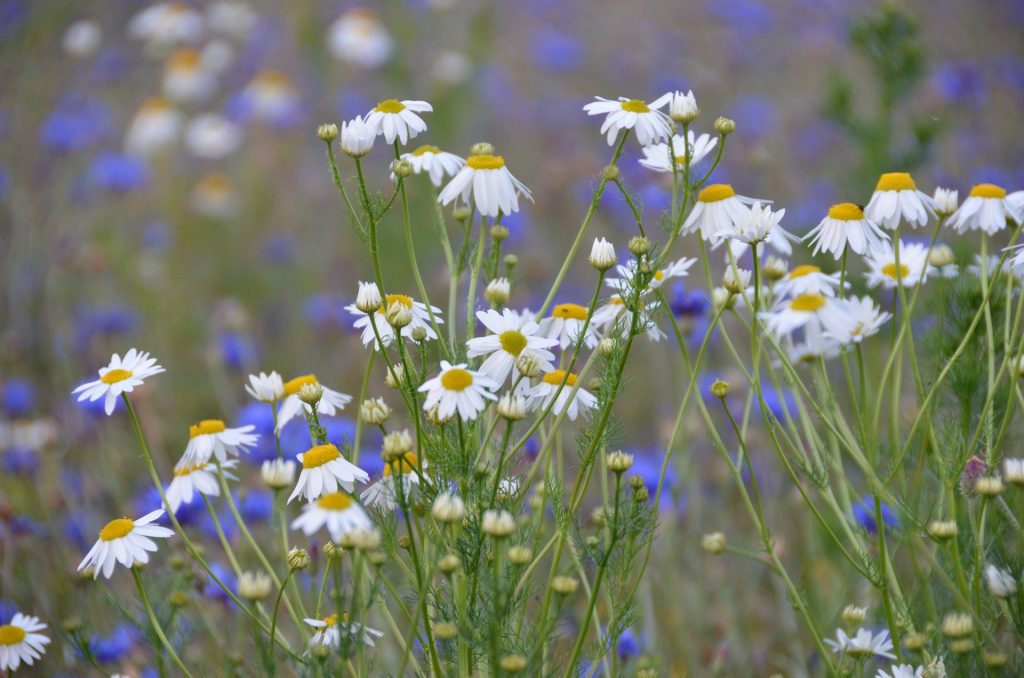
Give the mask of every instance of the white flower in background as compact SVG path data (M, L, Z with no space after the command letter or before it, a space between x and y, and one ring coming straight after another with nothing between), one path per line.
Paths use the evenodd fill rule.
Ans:
M1019 485L1024 484L1024 458L1006 458L1004 461L1004 478L1009 483ZM1024 356L1017 362L1018 372L1024 375Z
M488 154L475 154L468 157L465 164L439 194L438 201L443 205L448 205L458 199L467 205L472 201L481 216L496 217L500 214L510 214L519 211L519 194L532 201L530 190L507 170L503 156Z
M375 282L365 282L359 281L355 307L365 313L369 313L379 310L384 303L384 301Z
M321 496L316 500L303 507L302 514L291 523L291 529L300 530L307 536L311 536L325 526L333 542L340 543L344 536L358 530L368 530L373 528L373 524L366 512L349 494L342 492L332 492Z
M176 512L183 503L188 504L192 502L196 493L209 496L219 496L220 491L217 466L209 461L192 464L186 464L183 459L175 466L174 477L166 490L165 496L172 511ZM238 464L238 459L229 459L221 463L222 469L232 469ZM227 480L239 480L234 475L225 471L224 475Z
M691 89L686 92L676 91L669 93L671 97L669 104L669 117L673 120L680 123L688 123L697 117L700 111Z
M861 207L853 203L841 203L832 205L824 219L813 229L803 236L804 241L810 240L814 245L812 255L817 255L820 250L831 253L838 261L847 249L855 253L862 255L889 240L889 236L882 231L875 223L866 218Z
M1006 196L1006 199L1009 204L1016 209L1020 210L1024 210L1024 189L1019 191L1016 191Z
M293 460L276 459L265 460L261 466L261 480L269 487L275 490L280 490L292 485L295 479L296 464Z
M680 135L672 135L671 145L666 141L642 148L644 157L638 161L644 167L659 172L666 172L681 171L685 168L686 150L687 142L691 149L690 167L693 167L703 160L718 144L718 138L705 133L697 137L693 130L689 130L686 138Z
M274 371L268 374L261 371L259 375L249 375L249 384L245 385L245 389L250 396L256 400L267 403L273 403L285 397L284 384L283 380L280 374Z
M225 220L233 217L237 214L240 202L234 183L227 175L219 172L212 172L203 176L192 192L191 200L192 206L197 213L209 218Z
M528 409L544 409L554 401L551 413L557 416L564 411L570 420L575 421L580 412L586 412L595 408L597 404L597 398L588 391L581 387L573 393L577 380L577 375L573 373L568 373L563 370L554 370L543 375L539 382L528 392L527 405ZM559 388L564 380L564 384L559 393Z
M743 255L751 245L763 242L777 252L789 256L792 252L791 242L799 242L799 239L781 228L780 223L787 210L781 209L773 212L768 206L756 202L747 209L743 218L734 222L732 229L722 231L721 235L730 241L729 246L732 257L736 260Z
M298 104L298 95L292 82L288 76L278 71L266 70L258 73L249 81L242 91L242 96L254 118L262 122L273 123L292 114Z
M880 307L869 296L859 297L853 297L839 301L840 305L849 318L849 322L837 327L826 333L827 337L832 338L844 345L852 343L860 343L864 338L876 334L882 326L892 317L891 313L881 311Z
M607 303L596 310L593 315L591 325L594 336L603 337L618 329L624 334L630 329L633 321L633 312L626 308L623 298L617 294L613 294ZM645 332L652 341L659 341L666 336L656 324L653 319L653 312L658 306L658 301L646 304L643 314L638 322L637 330Z
M543 336L558 340L559 347L564 349L576 343L580 336L586 323L588 308L574 303L566 303L553 306L550 317L543 319L540 323L538 333ZM586 346L590 348L597 344L597 336L590 327L584 340Z
M430 322L430 315L425 304L416 301L410 296L399 294L387 294L383 304L374 313L374 322L371 323L369 315L358 308L360 302L344 307L357 318L353 326L361 331L361 338L364 346L371 346L380 351L380 342L386 347L391 345L396 337L394 329L388 322L386 316L387 308L395 304L400 304L408 308L412 316L412 321L401 329L401 336L407 340L412 340L413 333L418 327L425 331L425 340L436 340L437 336ZM437 323L442 325L445 321L440 317L441 309L431 306L431 310ZM377 338L374 332L374 325L381 341L377 343Z
M973 263L967 266L966 272L977 277L981 277L982 273L982 264L985 263L986 267L985 271L989 279L997 275L1002 275L1008 278L1019 278L1024 276L1024 268L1022 268L1018 257L1011 257L1000 263L1002 257L995 255L990 255L983 259L980 254L974 254Z
M257 443L259 436L253 433L255 426L251 425L229 429L222 420L208 419L189 426L190 438L179 465L202 465L213 457L223 463L230 457L246 452Z
M775 284L774 292L780 297L788 297L803 294L822 294L830 297L834 296L840 283L839 273L827 274L823 273L819 267L805 264L794 268Z
M112 415L118 397L123 393L131 393L135 387L142 385L147 378L166 371L146 352L140 352L133 348L125 354L123 360L119 354L113 354L107 367L101 368L98 372L100 379L80 385L71 392L79 395L78 400L82 401L88 399L91 403L105 396L104 408L107 415Z
M317 630L310 640L310 647L321 647L333 650L339 646L341 639L341 632L338 626L338 614L334 613L323 619L304 619L306 623ZM345 632L351 636L359 638L364 645L374 646L374 639L383 637L383 632L357 623L348 623L347 613L345 612L342 620L346 625Z
M293 418L303 412L312 414L312 407L308 404L301 401L298 394L303 385L319 383L315 375L307 374L292 379L284 383L285 398L278 412L277 419L277 430L280 431ZM323 394L317 405L317 414L324 416L334 416L340 411L352 400L351 396L335 391L320 384L323 387Z
M1008 570L990 564L985 567L984 573L987 589L992 596L999 598L1006 598L1013 595L1017 592L1017 583L1014 577Z
M161 2L148 7L132 17L127 26L128 37L140 40L152 49L161 50L179 44L194 43L201 39L204 31L204 19L202 15L183 2Z
M256 26L258 17L254 10L245 2L237 1L217 1L208 6L206 12L207 21L210 29L216 32L238 40L243 40L248 37Z
M432 79L444 85L452 87L465 83L474 72L474 62L465 54L455 50L444 50L437 55L433 62L430 73Z
M848 325L852 323L841 301L818 293L806 293L777 302L771 311L759 313L759 317L774 334L780 337L789 334L795 330L810 325L816 330L822 330L832 335L842 336L849 332Z
M917 243L906 244L901 240L899 244L899 265L897 266L895 253L893 247L887 243L872 251L864 262L870 267L866 275L869 286L881 285L888 289L896 288L901 279L903 287L912 287L927 281L927 276L935 270L928 261L928 246Z
M342 123L339 136L339 144L343 152L351 157L356 158L364 156L370 152L377 134L363 120L361 116L357 116L353 119Z
M125 140L125 148L129 153L141 156L151 156L175 144L180 136L183 123L183 115L165 99L157 97L146 101L135 115L127 130Z
M668 138L671 132L671 123L668 115L659 110L671 101L673 95L669 92L649 104L641 100L621 97L616 101L595 96L596 101L585 105L582 109L591 116L606 115L600 131L607 136L608 145L613 145L620 131L633 129L641 146L648 146Z
M882 174L877 184L876 189L864 211L866 218L879 225L890 230L895 230L903 219L912 227L921 227L927 224L928 220L935 217L934 202L931 197L918 190L910 173L895 172Z
M749 217L748 206L756 202L768 202L737 195L730 184L711 184L702 189L698 195L697 201L682 227L681 234L693 233L699 229L701 236L705 241L718 242L725 232L731 232L737 223Z
M670 263L665 267L656 271L649 282L646 291L658 289L669 280L687 276L690 269L697 259L684 257ZM616 266L616 272L622 277L610 278L605 282L608 286L620 292L628 291L632 287L637 267L635 259L626 264Z
M191 104L206 100L213 94L217 86L216 73L205 64L200 51L190 48L177 50L166 62L162 84L163 93L170 100L180 104Z
M140 564L146 564L149 560L149 553L158 551L153 538L168 538L175 533L170 529L154 524L164 513L163 509L158 509L136 520L121 518L110 521L99 533L98 540L79 565L77 571L92 567L94 580L102 574L106 579L110 578L117 563L127 568Z
M418 490L420 479L417 469L418 460L416 455L412 452L407 452L397 461L385 464L382 478L369 486L361 493L360 498L368 506L373 506L386 511L392 510L398 506L398 490L395 473L402 484L402 491L407 502Z
M437 146L424 145L409 153L401 154L401 159L409 161L412 166L414 174L427 174L435 187L440 187L442 181L445 176L453 176L459 172L466 163L464 159L454 154L442 151Z
M71 24L64 35L62 45L65 52L73 58L82 59L92 56L97 52L102 41L102 29L97 21L89 19L81 19Z
M915 667L909 664L903 664L901 665L891 665L889 672L879 668L875 678L924 678L924 667Z
M186 128L185 135L185 142L188 149L195 157L206 159L219 159L227 157L239 148L242 140L241 130L237 125L219 114L203 114L191 120Z
M591 265L596 269L600 271L605 271L616 265L617 258L613 244L604 238L596 238L593 242L591 251L588 260Z
M377 135L383 135L388 144L392 144L397 138L402 145L427 129L426 123L416 113L433 112L432 106L426 101L388 99L380 102L365 117L366 124Z
M1007 199L1007 191L1001 187L993 184L977 184L972 189L968 197L950 219L949 226L961 233L973 230L980 230L987 234L992 235L1006 228L1008 220L1020 224L1024 219L1024 208Z
M0 671L15 671L23 663L29 667L45 653L45 646L50 643L50 638L39 632L47 628L46 624L41 623L38 617L23 614L19 612L13 615L8 623L0 625Z
M314 501L326 493L338 492L339 487L350 493L353 493L355 482L366 483L369 479L369 475L357 466L344 459L336 446L332 444L316 445L303 453L298 454L297 458L302 464L302 469L295 487L288 500L289 504L295 497L304 497L310 501Z
M841 344L829 334L827 335L817 324L809 323L804 327L802 340L794 341L791 337L787 337L784 341L789 359L792 364L810 363L820 359L828 360L837 357L840 352ZM781 364L776 361L776 367Z
M231 64L234 59L235 54L234 49L226 40L220 39L215 39L206 44L201 51L201 60L205 69L214 74L219 75L223 74Z
M955 262L955 256L951 247L942 243L935 243L929 254L928 261L936 270L939 276L947 279L959 276L959 267Z
M473 338L467 341L468 357L488 356L478 370L500 386L515 369L516 358L525 350L539 357L542 362L552 363L556 357L547 349L558 344L557 340L539 334L539 325L531 318L522 316L508 308L500 312L496 310L478 311L476 315L479 321L492 333L486 336Z
M463 363L453 365L442 359L440 374L422 384L418 390L427 394L423 407L426 412L437 406L437 418L444 419L452 416L457 412L463 420L473 420L486 406L486 400L496 400L497 396L492 392L499 387L498 383L484 373L467 369L467 365Z
M958 191L937 187L934 192L933 199L936 213L943 216L949 216L956 212L958 208Z
M375 12L362 8L355 8L345 12L330 25L327 35L327 45L330 52L336 59L366 69L373 69L384 65L390 60L393 50L394 42L391 34Z
M842 629L837 630L837 640L826 639L825 642L838 654L846 654L854 656L866 657L875 656L891 659L897 658L892 652L893 646L888 631L884 630L875 635L868 629L860 628L853 637L848 636Z

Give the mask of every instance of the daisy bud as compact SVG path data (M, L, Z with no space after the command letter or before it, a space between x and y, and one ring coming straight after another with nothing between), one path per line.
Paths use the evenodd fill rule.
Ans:
M986 667L993 668L998 668L1004 666L1007 662L1007 657L1004 653L985 651L982 654L982 661Z
M404 380L404 367L400 364L393 364L386 374L385 383L390 387L396 389L400 388Z
M563 596L568 596L572 595L577 591L579 583L576 579L570 576L560 575L555 577L551 581L551 589L557 594Z
M511 547L507 550L506 555L510 563L514 565L521 566L528 564L532 561L533 555L532 550L527 547L520 545Z
M495 150L492 144L488 142L478 142L473 144L470 151L470 155L493 155Z
M675 121L681 123L688 123L694 120L699 114L699 110L692 90L685 93L679 92L674 92L670 101L669 108L669 116Z
M498 539L504 538L509 536L514 532L516 527L514 517L508 511L495 509L488 509L483 514L481 529L486 534Z
M302 386L299 390L297 395L301 401L313 407L321 400L324 392L323 386L318 383L309 383Z
M266 598L271 592L272 584L269 576L262 572L245 571L240 576L238 586L238 592L241 597L250 601L257 601Z
M646 667L638 670L636 674L636 678L658 678L658 672L656 668L650 667Z
M407 160L397 160L392 163L392 171L396 177L407 178L413 174L413 167L411 162Z
M630 476L629 481L631 488L635 490L639 489L646 486L645 480L642 475L636 474Z
M1016 485L1024 485L1024 459L1020 458L1007 458L1004 462L1004 477L1007 482Z
M641 503L646 502L649 498L649 491L647 487L642 485L642 486L635 488L633 492L633 500L637 503Z
M617 259L613 244L603 238L598 238L594 240L589 258L590 264L599 271L606 271L611 268L617 263Z
M307 550L299 548L292 548L287 555L287 561L289 568L293 571L300 571L306 569L310 564L310 556Z
M730 384L722 380L717 380L710 386L710 391L713 396L719 399L724 399L730 394Z
M646 237L640 236L634 236L630 241L628 247L629 251L634 255L638 257L647 253L650 248L650 242Z
M955 612L947 614L944 618L941 626L941 630L944 635L950 638L960 638L968 636L973 632L973 620L969 614Z
M494 306L503 306L508 302L510 295L510 283L507 278L501 277L493 280L488 283L485 289L484 294L485 299Z
M406 429L389 433L384 437L382 453L381 457L385 463L389 464L403 458L413 448L414 442L410 432Z
M523 655L516 654L502 656L499 661L499 666L504 672L516 674L523 671L527 665L527 660Z
M617 165L610 164L603 167L600 173L601 179L606 182L614 181L618 179L620 175L620 170Z
M399 330L407 326L412 322L413 318L411 309L403 303L395 302L388 306L385 315L387 322L394 328Z
M353 158L358 158L366 155L372 148L376 135L366 124L361 117L359 116L350 121L343 122L340 131L340 147L343 152Z
M603 527L606 523L605 518L605 512L603 507L595 507L591 513L591 520L595 526L599 528Z
M508 269L512 269L517 265L519 260L517 255L512 254L506 254L503 259L505 265Z
M524 418L526 414L525 400L521 397L506 393L501 396L497 403L496 408L498 415L509 421L518 421Z
M345 550L341 545L329 540L323 545L323 550L328 559L339 560L344 556Z
M535 378L540 376L541 372L541 360L538 355L530 351L524 351L516 358L515 365L520 374L527 378Z
M976 480L975 485L975 489L979 495L990 497L1000 495L1004 490L1004 486L1000 476L984 476Z
M491 227L490 232L491 237L495 242L500 242L508 238L510 233L508 228L505 225L497 224Z
M952 538L958 536L958 527L956 521L931 521L927 527L927 533L934 539L944 541Z
M717 287L712 290L711 299L713 308L717 311L724 309L727 310L731 308L735 305L735 295L733 295L723 287Z
M623 452L621 450L607 453L606 462L609 470L614 473L619 474L623 473L629 469L633 464L633 455Z
M927 636L919 632L912 632L903 636L902 641L903 645L910 651L915 652L923 648L927 642Z
M387 562L388 558L387 554L381 550L377 550L369 553L367 557L371 564L378 568L382 566Z
M274 490L280 490L293 485L295 478L296 464L293 460L273 459L262 462L261 470L261 479L266 486Z
M714 121L714 130L723 136L725 136L734 132L736 128L736 123L732 119L720 116Z
M1006 598L1015 594L1017 590L1016 581L1009 571L1002 569L990 564L984 569L984 574L988 591L993 597L1000 598Z
M723 278L723 287L730 293L734 295L741 295L747 287L749 287L752 273L748 270L731 267L725 271Z
M615 352L616 344L615 340L609 337L605 337L598 343L597 350L599 354L605 357L611 356Z
M958 191L937 187L934 192L933 199L935 203L935 210L938 215L943 216L949 216L958 210Z
M972 651L975 646L974 641L970 638L963 638L955 640L950 643L950 650L956 654L966 654Z
M436 520L442 523L447 523L451 524L460 523L464 520L466 513L464 502L461 498L455 495L444 492L437 495L434 501L431 509L431 513Z
M421 326L416 326L410 333L410 337L414 342L418 343L422 343L426 339L427 335L427 331L425 327Z
M465 206L458 206L453 209L452 214L453 218L457 221L462 222L466 221L470 216L472 212L469 207Z
M778 257L769 256L764 264L763 270L766 278L771 282L775 282L785 277L788 271L788 262Z
M364 313L372 313L378 310L383 303L381 295L376 283L372 282L367 283L359 282L359 286L356 302L356 308Z
M380 546L381 540L380 532L375 528L355 530L352 534L352 543L354 548L364 552L377 550Z
M447 554L438 561L437 567L443 574L450 575L461 567L461 560L454 554Z
M189 594L185 591L175 591L168 597L168 601L171 606L177 608L184 608L189 604L190 600Z
M328 123L326 124L321 124L317 130L317 135L319 139L328 143L336 139L339 134L339 129L337 125L332 123Z
M425 411L425 415L428 421L429 421L436 426L442 426L452 421L455 417L456 412L446 413L442 416L440 406L436 405Z
M719 555L725 550L726 544L726 536L721 532L715 532L706 534L702 537L702 548L709 553L713 555Z
M404 550L409 550L411 546L411 539L406 535L401 535L398 539L396 543L398 547Z
M928 259L928 263L933 266L939 268L955 263L955 257L952 248L944 244L936 244L930 253Z
M389 418L391 411L387 404L380 398L372 398L364 401L360 406L360 416L364 423L379 426L383 425Z
M433 625L433 632L435 636L441 640L452 640L458 636L458 629L456 625L450 622L435 622Z
M844 622L852 626L858 626L863 623L866 617L866 608L854 605L851 604L845 607L841 613L841 617Z

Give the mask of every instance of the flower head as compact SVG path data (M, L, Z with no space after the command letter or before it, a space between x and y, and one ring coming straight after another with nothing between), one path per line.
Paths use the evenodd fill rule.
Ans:
M875 223L866 217L862 208L854 203L839 203L833 205L818 225L803 237L804 241L809 240L815 245L811 253L816 256L820 250L831 253L838 261L847 249L857 254L863 254L879 246L890 238Z
M29 667L45 653L45 647L51 640L40 632L47 628L46 624L41 623L38 617L23 614L19 612L13 615L9 622L0 624L0 671L14 671L23 663Z
M718 138L705 133L698 136L691 129L685 137L678 135L673 135L670 143L666 141L647 146L642 149L644 157L639 160L640 165L657 172L665 172L682 171L685 167L687 153L689 153L691 167L695 166L703 160L718 144Z
M607 135L608 144L613 145L621 130L635 130L637 138L642 146L648 146L669 137L671 130L670 118L660 109L672 100L673 95L668 93L648 104L641 100L621 97L616 101L595 96L596 100L582 107L590 116L599 115L606 115L600 132Z
M440 186L445 176L454 176L465 166L466 160L454 154L443 151L436 146L424 145L411 152L402 154L401 159L410 162L414 174L426 174L436 188Z
M324 494L338 491L339 487L350 493L353 491L355 482L366 483L369 479L369 475L357 466L346 460L334 444L320 444L296 456L302 464L302 469L295 487L288 500L289 504L295 497L304 497L310 501L316 500Z
M340 130L340 146L343 152L351 157L356 158L364 156L370 152L377 134L359 115L353 119L342 123Z
M1006 189L993 184L977 184L972 189L968 197L952 216L949 221L949 226L961 233L972 230L980 230L987 234L992 235L1006 228L1008 222L1021 223L1024 219L1024 208L1008 198Z
M511 214L519 211L519 196L522 195L532 201L532 196L528 188L508 171L503 156L488 153L469 155L465 164L454 176L439 194L438 201L443 205L448 205L458 199L467 205L472 200L478 212L483 216L496 217L500 214Z
M267 403L275 403L279 400L285 397L284 384L281 375L274 371L268 374L262 372L258 375L249 375L249 384L245 386L247 393L256 400Z
M505 309L500 312L493 310L476 312L477 318L492 333L486 336L470 339L467 343L469 357L488 356L478 370L500 386L516 368L516 360L524 351L536 356L544 363L552 363L556 357L548 349L558 344L557 340L540 335L540 326L528 315L521 315L510 309Z
M311 536L325 526L333 542L339 543L344 536L358 530L368 530L373 527L373 523L362 507L351 495L340 491L335 491L323 495L304 506L302 514L291 523L291 528L301 530L306 536Z
M497 396L493 392L499 385L497 381L483 372L470 370L465 363L453 365L442 359L440 373L420 386L419 391L427 394L423 408L428 411L437 406L437 416L442 419L453 416L457 412L459 416L465 420L473 420L486 406L485 400L496 400Z
M374 135L383 135L388 144L392 144L397 139L403 144L428 128L418 113L433 112L432 106L426 101L388 99L380 102L367 113L365 120L368 127Z
M99 539L78 566L78 572L90 566L94 571L93 578L98 578L100 574L109 579L117 562L127 568L149 562L149 552L157 552L157 547L152 538L168 538L175 533L171 530L153 523L165 513L162 509L158 509L136 520L124 517L110 521L99 533Z
M860 628L853 637L849 636L841 629L837 630L837 640L826 639L825 642L838 654L847 654L853 656L877 656L895 660L896 656L892 653L893 647L888 631L884 630L875 635L868 629Z
M140 352L133 348L122 357L118 354L113 354L109 365L99 370L99 379L79 386L73 390L72 394L79 394L78 401L87 400L93 402L104 396L104 409L107 415L112 414L118 397L123 393L131 393L134 388L143 384L145 379L165 371L147 352Z
M918 190L911 174L903 172L883 173L877 183L876 189L864 211L866 218L875 223L890 230L895 230L901 221L905 221L912 227L923 227L930 219L935 217L934 202L931 197Z

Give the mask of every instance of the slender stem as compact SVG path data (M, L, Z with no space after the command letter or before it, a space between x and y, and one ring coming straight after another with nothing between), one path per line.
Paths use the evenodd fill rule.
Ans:
M130 569L140 596L141 601L155 633L175 664L182 673L189 678L193 677L185 666L167 637L152 607L140 574L137 567L132 566Z

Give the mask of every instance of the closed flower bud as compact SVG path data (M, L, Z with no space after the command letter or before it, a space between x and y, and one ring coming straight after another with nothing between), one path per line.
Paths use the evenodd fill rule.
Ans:
M494 509L487 509L483 514L481 529L484 533L498 539L510 536L516 529L515 519L509 511Z
M724 136L732 133L736 130L736 125L735 121L729 118L719 116L715 121L714 126L715 131Z
M375 528L357 530L351 533L352 539L352 544L355 549L365 552L377 550L380 546L381 540L380 532Z
M364 313L372 313L378 310L383 303L381 294L375 282L371 282L367 283L359 282L356 303L356 308Z
M470 155L493 155L495 150L493 145L488 142L477 142L471 146Z
M551 588L557 595L568 596L572 595L577 591L579 584L578 580L570 576L562 575L554 577L551 581Z
M517 255L513 254L506 254L503 258L503 262L508 269L511 269L518 265L519 260Z
M620 474L628 470L633 464L633 455L620 451L614 451L607 454L606 461L608 469L613 473Z
M62 622L62 625L65 631L73 634L80 630L82 626L82 619L79 617L69 617Z
M955 654L965 654L971 652L975 646L973 639L969 638L961 638L952 641L950 644L950 650Z
M419 343L423 342L427 336L427 329L422 326L416 326L410 333L410 337L414 342Z
M591 513L591 520L597 528L603 527L605 524L605 512L603 507L595 507Z
M387 562L388 558L387 554L384 551L376 550L368 553L367 558L372 565L379 568Z
M603 167L600 173L600 176L603 181L608 182L614 181L618 179L620 175L620 170L618 166L613 164L610 164Z
M511 654L500 657L499 664L502 671L509 673L518 673L523 671L527 665L527 660L524 656L516 654Z
M943 216L949 216L958 210L958 191L937 187L934 192L933 199L935 203L935 210L938 215Z
M458 629L456 625L450 622L435 622L433 625L433 632L435 636L441 640L452 640L458 636Z
M401 387L404 381L404 367L399 364L393 364L387 371L385 378L385 382L389 387L397 389Z
M997 668L1005 666L1008 660L1006 654L999 652L987 651L987 650L982 653L982 661L987 668Z
M1004 462L1004 475L1006 482L1016 485L1024 485L1024 459L1020 458L1007 458Z
M1006 598L1015 594L1017 590L1017 585L1016 581L1009 571L1002 569L990 564L985 568L984 573L987 589L992 596L998 598Z
M923 648L927 642L927 636L919 632L912 632L903 636L902 641L903 645L910 651L915 652Z
M510 233L508 228L506 226L499 224L495 224L490 229L490 234L492 239L497 242L500 242L507 239Z
M409 325L413 321L412 311L410 307L400 302L395 302L390 304L386 310L385 317L389 325L396 329L401 329Z
M638 503L646 502L649 498L649 491L647 487L642 485L642 486L634 488L633 495L633 500Z
M384 437L381 457L384 462L388 464L392 463L401 459L412 450L414 443L412 436L407 429L403 429L389 433Z
M858 626L863 623L866 617L866 608L854 605L851 604L845 607L841 613L841 617L844 622L852 626Z
M730 392L730 385L726 382L722 380L717 380L711 385L710 389L711 393L715 398L722 399L726 398Z
M357 158L367 155L372 148L376 135L366 124L361 117L359 116L350 121L343 122L340 131L340 146L343 152L353 158Z
M484 291L484 298L491 304L497 306L502 306L506 304L510 297L511 287L510 282L507 278L501 277L493 280L488 283Z
M317 135L319 139L326 142L330 142L336 139L339 134L339 129L337 125L333 123L326 123L319 126L317 130Z
M944 244L936 244L929 254L928 263L935 267L940 268L947 266L955 262L955 257L952 248Z
M984 476L975 480L975 489L979 495L992 497L1001 494L1004 490L1003 482L999 476Z
M311 406L315 406L322 398L324 391L323 386L315 382L314 383L304 384L299 390L297 395L301 401Z
M409 550L411 546L411 540L408 535L400 535L397 540L396 543L398 547L404 550Z
M310 564L310 557L307 550L299 548L292 548L287 555L287 562L290 569L294 571L300 571L306 569Z
M605 337L598 343L597 350L599 354L605 357L611 356L615 352L616 344L615 340L609 337Z
M392 163L392 171L396 177L407 178L413 174L413 167L410 161L402 159L403 160L397 160Z
M725 550L726 544L726 536L721 532L712 532L714 533L705 534L702 539L702 548L709 553L713 555L719 555Z
M731 309L735 304L735 296L723 287L717 287L712 290L711 299L713 308L717 311Z
M293 485L295 477L296 467L296 463L290 460L276 459L263 461L261 468L261 478L266 486L277 491Z
M445 492L438 494L433 503L431 510L433 517L438 521L442 523L461 523L465 517L466 513L464 502L459 496Z
M541 376L541 366L542 362L539 356L531 351L525 350L515 359L515 365L520 374L527 378L535 378Z
M933 539L940 540L948 540L958 535L958 527L956 521L931 521L927 527L927 532Z
M377 426L383 425L390 417L391 411L388 405L380 398L372 398L364 401L360 406L360 416L364 423Z
M245 571L240 576L238 586L238 592L241 597L250 601L256 601L261 600L270 595L272 588L272 583L268 575L262 572Z
M523 419L526 415L526 403L524 398L509 393L505 393L499 398L496 408L498 415L509 421L517 421Z
M175 591L170 594L168 601L171 606L179 609L187 606L190 601L189 593L185 591Z
M461 568L461 561L459 557L454 554L447 554L438 561L438 569L445 574L450 574Z
M775 282L785 277L788 271L788 262L778 257L769 256L766 261L763 268L765 276L770 282Z
M635 474L630 476L629 481L631 487L635 490L646 486L645 480L642 475Z
M590 264L599 271L605 271L613 267L618 262L613 244L604 238L598 238L594 240L589 258Z
M723 275L722 283L724 288L730 293L734 295L742 294L750 285L751 276L751 272L748 270L729 267Z
M339 560L344 556L345 550L341 545L337 544L332 541L328 541L323 545L323 550L328 559Z
M644 255L650 250L650 242L646 237L640 236L635 236L630 239L628 247L630 252L637 257Z
M519 545L508 548L506 555L510 563L519 566L525 565L531 562L533 557L533 551L527 547L520 545Z
M973 632L973 622L972 618L969 614L953 612L946 615L942 621L941 630L944 635L950 638L960 638L968 636Z
M669 115L672 120L681 123L688 123L694 120L698 116L700 111L692 91L684 93L678 91L673 93L672 97L669 104ZM676 149L677 154L682 154Z

